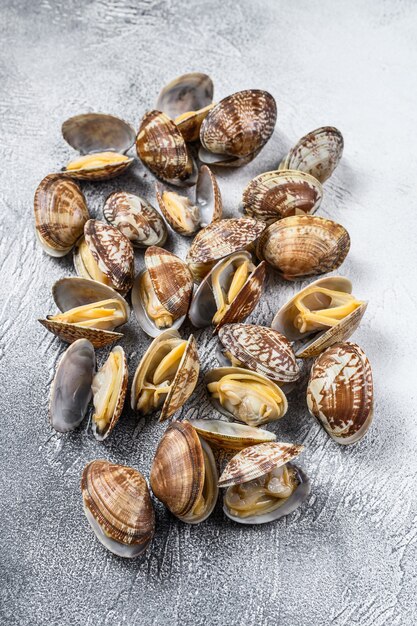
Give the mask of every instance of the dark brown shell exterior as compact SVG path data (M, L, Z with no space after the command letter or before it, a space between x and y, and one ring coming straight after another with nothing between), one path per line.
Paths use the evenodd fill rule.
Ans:
M72 343L79 339L86 339L90 341L95 348L101 348L107 345L109 345L122 338L123 334L112 331L79 326L75 324L55 321L48 319L39 319L38 321L49 331L57 336L62 340L68 343Z
M316 418L332 439L342 444L354 443L363 437L371 424L373 411L373 383L371 366L363 350L357 345L350 342L335 344L323 352L315 361L312 368L307 390L307 403L310 414Z
M178 257L172 253L156 246L151 246L146 250L145 257L145 261L156 295L161 303L172 315L175 320L187 314L191 298L193 287L193 279L187 265Z
M83 155L88 154L106 151L114 151L120 153L125 153L133 144L135 140L135 131L128 123L121 119L111 115L99 113L87 113L74 116L66 120L62 125L62 135L67 143Z

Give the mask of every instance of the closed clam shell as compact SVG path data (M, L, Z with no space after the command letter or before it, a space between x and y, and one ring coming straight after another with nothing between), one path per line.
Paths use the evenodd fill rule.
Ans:
M128 367L125 352L121 346L115 346L109 356L107 360L96 374L92 382L93 400L95 407L92 419L92 428L94 436L97 440L102 441L107 438L117 424L122 412L127 391L128 379ZM114 406L111 414L107 416L107 422L103 428L100 428L98 421L97 406L97 398L100 396L105 397L108 402L114 401ZM119 366L115 377L106 374L106 367L112 354L117 355L119 360Z
M343 137L340 131L336 128L328 126L319 128L309 133L300 139L284 158L279 165L279 169L290 169L299 170L310 174L323 183L330 177L337 166L342 156L344 144Z
M334 344L318 356L312 368L307 390L307 404L310 414L316 418L332 439L341 444L345 445L357 442L365 435L372 421L373 411L373 383L371 366L363 350L354 343L347 342Z
M198 72L191 72L180 76L171 81L161 90L156 103L156 109L163 112L168 116L173 119L185 113L196 111L207 106L212 103L214 88L213 83L210 77L206 74Z
M207 441L211 446L227 450L240 450L248 446L269 441L275 441L276 435L269 431L259 428L252 427L244 424L226 422L221 420L194 419L189 422L201 437Z
M49 416L51 425L56 431L64 433L71 431L78 427L84 418L91 398L91 387L95 366L95 355L93 346L87 339L78 339L64 353L59 361L51 388L49 408Z
M68 253L82 234L84 225L89 218L85 197L77 183L58 175L48 175L41 182L37 188L34 199L34 208L36 235L44 250L52 256L60 257Z
M312 176L300 171L283 170L267 172L259 175L250 181L243 193L242 203L244 212L248 216L268 222L273 222L279 219L294 215L314 213L320 206L323 195L322 185Z
M167 229L164 221L157 211L144 199L134 194L123 191L118 191L111 194L106 200L103 210L104 217L110 224L116 227L131 241L133 246L142 248L154 245L164 245L167 238Z
M303 216L299 215L285 218L273 223L263 232L258 241L256 250L258 258L265 260L287 280L293 280L304 277L326 273L337 269L342 263L349 252L350 244L350 236L344 227L328 219L309 215Z
M254 325L237 323L223 326L219 331L219 338L224 348L228 352L245 367L266 377L278 383L294 382L300 377L300 371L290 343L281 333L266 327Z
M181 133L173 121L162 112L153 110L145 114L141 122L136 141L137 154L146 167L150 169L155 176L168 183L179 186L192 185L196 182L197 172L195 165L191 157L184 139Z
M111 463L105 460L95 460L86 465L82 474L81 487L85 514L98 539L105 547L118 556L131 558L141 555L146 549L153 537L155 526L155 514L146 481L140 472L132 468Z

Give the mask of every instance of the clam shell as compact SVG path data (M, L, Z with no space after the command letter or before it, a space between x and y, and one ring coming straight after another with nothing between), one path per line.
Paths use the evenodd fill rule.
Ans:
M136 140L136 149L139 157L145 166L151 170L154 175L164 181L174 185L182 186L192 185L196 182L197 172L195 165L189 153L187 146L181 133L173 121L165 114L155 110L146 113L142 120Z
M214 87L211 79L207 74L196 72L192 72L180 76L171 81L161 90L156 103L156 109L163 112L170 118L174 118L187 112L194 112L211 104L213 97Z
M117 390L117 401L112 415L106 428L103 432L99 431L93 415L92 428L94 436L97 440L102 441L107 438L114 428L120 417L122 412L127 391L128 379L128 367L125 352L121 346L115 346L112 351L114 353L118 352L121 356L122 368L122 374L119 386ZM92 385L93 391L93 397L94 395L94 385L96 378L100 373L100 369L97 373ZM102 367L106 366L104 363Z
M63 354L58 364L50 392L49 415L51 426L57 431L63 433L71 431L78 427L84 418L91 398L91 387L95 366L95 355L93 345L87 339L79 339L70 346Z
M175 122L183 137L186 142L194 142L199 140L201 125L204 120L214 105L212 104L198 110L183 114L175 118L174 122Z
M332 221L319 217L309 215L288 217L273 223L262 233L257 244L257 256L266 261L286 280L294 280L299 278L321 274L335 270L342 264L350 248L350 237L344 227Z
M333 127L328 126L319 128L309 133L300 139L284 158L279 165L279 169L288 169L299 170L310 174L323 183L330 177L337 166L342 156L344 144L343 137L339 130Z
M82 474L81 485L85 514L98 539L105 547L118 556L133 558L142 554L146 549L153 537L155 526L155 517L152 503L146 481L140 472L132 468L110 463L105 460L95 460L86 465Z
M126 300L116 291L110 287L96 281L79 277L65 277L55 282L52 288L52 293L55 304L61 312L66 312L73 308L110 299L116 299L121 303L126 313L124 321L120 324L127 322L130 314L129 306Z
M83 232L84 225L89 218L85 197L77 183L57 175L48 175L41 182L37 188L34 199L34 207L36 234L44 250L52 256L58 257L63 256L70 251Z
M167 238L167 229L164 221L157 211L144 199L134 194L122 191L118 191L111 194L106 200L103 210L104 217L111 225L116 227L131 241L133 246L141 248L153 245L159 245L163 246Z
M219 420L194 419L189 422L201 437L214 447L226 450L240 450L246 447L260 443L270 441L275 441L276 435L272 432L238 423L231 423Z
M230 324L222 327L219 332L219 338L225 350L229 351L243 366L268 378L278 383L294 382L300 377L300 371L290 343L284 335L267 327L247 324Z
M187 265L178 257L172 253L156 246L152 246L146 250L145 257L145 263L151 279L155 291L160 302L172 315L176 319L186 314L188 310L191 298L193 287L193 279Z
M193 236L196 231L198 230L199 226L197 223L193 223L193 228L185 228L179 220L176 215L171 212L169 208L169 204L164 200L164 192L168 191L163 188L161 184L155 182L155 194L160 210L170 227L176 232L184 236ZM179 200L183 197L177 194L176 194ZM191 206L194 208L192 201L191 202Z
M133 158L129 158L121 162L109 163L96 167L84 168L68 170L64 168L60 173L61 176L71 179L81 180L93 182L96 181L109 180L123 174L132 164L134 160Z
M248 216L271 223L279 219L295 215L314 213L320 206L323 195L322 186L313 176L300 171L283 170L267 172L260 175L250 181L243 193L242 203L244 212Z
M83 155L88 154L109 151L113 151L119 153L126 153L134 143L136 134L134 128L123 120L111 115L96 113L88 113L71 117L62 124L62 134L66 142L72 147Z
M39 322L50 332L58 336L61 340L71 344L76 341L82 339L87 339L96 348L101 348L114 342L122 338L123 334L117 332L106 330L91 328L86 328L70 323L56 321L49 319L38 319Z
M354 343L347 342L334 344L322 353L313 364L307 390L307 404L310 414L316 418L332 439L341 444L345 445L357 442L365 435L372 421L373 413L373 383L371 366L363 350Z

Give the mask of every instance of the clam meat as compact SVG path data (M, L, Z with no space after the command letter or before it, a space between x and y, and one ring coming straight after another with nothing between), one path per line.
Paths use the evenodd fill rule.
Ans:
M108 358L95 375L92 382L92 386L94 410L92 420L92 426L93 432L96 438L101 441L108 436L115 426L122 412L127 389L128 375L127 360L122 346L116 346L110 353Z

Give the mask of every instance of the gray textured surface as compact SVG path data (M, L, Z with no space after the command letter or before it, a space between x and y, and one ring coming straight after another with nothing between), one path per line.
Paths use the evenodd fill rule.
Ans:
M0 200L1 310L0 479L2 519L0 539L0 624L58 624L63 625L240 624L411 626L417 622L415 595L417 516L415 497L417 472L415 403L416 227L415 196L417 104L415 73L417 61L417 4L411 0L371 2L296 2L153 1L38 2L5 0L1 6L0 127ZM48 388L64 346L34 321L53 309L50 288L55 279L72 273L71 259L51 260L36 245L32 223L32 194L43 176L60 168L72 153L60 137L60 122L74 113L96 110L123 116L136 126L166 80L193 69L209 72L214 77L216 98L246 87L267 88L277 97L279 113L276 133L259 157L242 171L218 173L228 215L235 214L244 184L257 173L274 168L286 149L304 133L325 123L339 126L347 140L344 158L334 177L326 185L321 214L343 222L352 236L352 249L341 271L354 281L356 295L370 299L365 321L354 337L365 349L373 366L376 383L376 420L365 441L346 450L331 442L306 414L303 388L290 398L290 413L274 428L282 439L305 443L306 451L301 462L312 478L313 491L306 505L282 522L257 528L238 527L224 519L220 506L204 525L191 528L176 521L157 505L157 535L144 561L127 562L109 555L97 542L81 511L79 476L86 461L99 457L134 465L148 475L151 459L163 427L151 419L138 421L128 410L109 440L99 445L84 424L79 431L64 437L52 433L46 419ZM130 175L108 184L84 185L91 212L98 215L108 191L123 187L153 197L150 177L139 164ZM268 324L278 306L294 292L295 286L284 284L270 274L265 299L251 319ZM132 321L123 340L132 372L148 340ZM207 415L210 411L201 388L180 416ZM214 343L209 331L197 335L206 367L214 363ZM170 249L185 255L187 242L171 240Z

